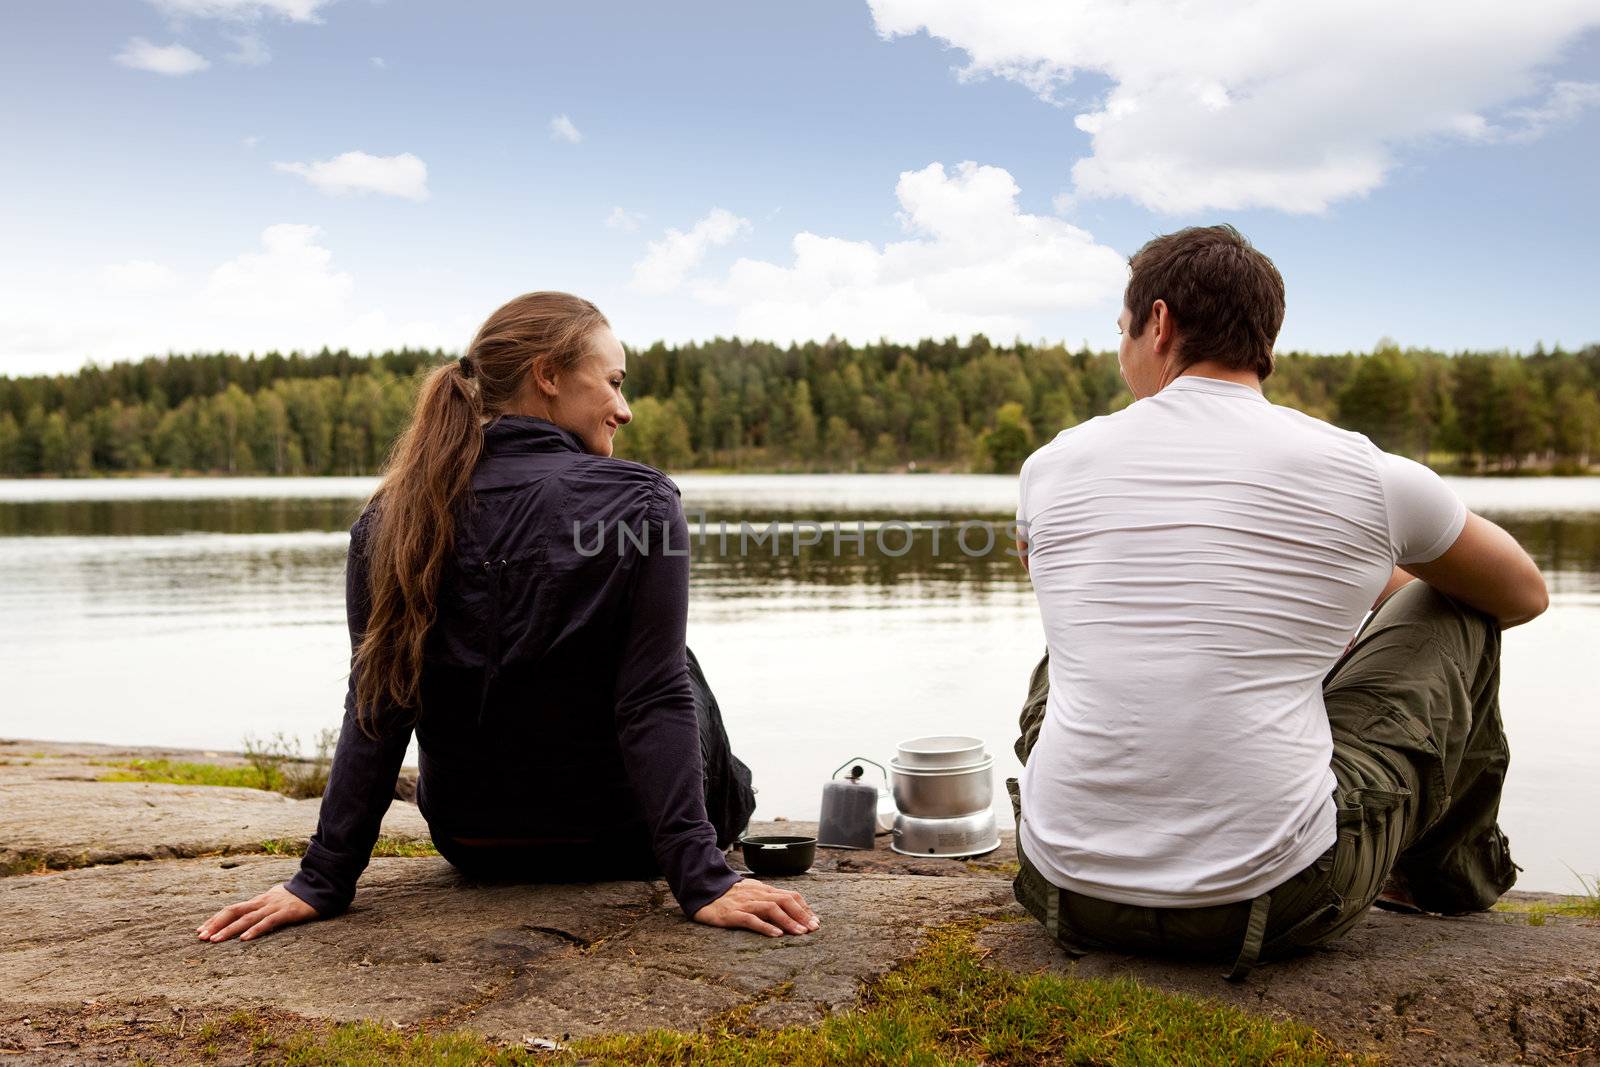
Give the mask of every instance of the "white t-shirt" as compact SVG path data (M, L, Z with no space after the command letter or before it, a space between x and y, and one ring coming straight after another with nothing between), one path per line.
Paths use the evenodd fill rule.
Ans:
M1465 522L1466 508L1436 474L1415 462L1380 451L1367 439L1274 403L1246 385L1187 375L1122 411L1069 428L1029 458L1021 473L1019 519L1026 531L1029 565L1048 640L1050 693L1039 739L1022 774L1022 847L1044 876L1057 886L1105 900L1159 907L1205 906L1249 899L1271 889L1307 866L1336 840L1331 736L1320 686L1397 564L1432 561L1454 543Z

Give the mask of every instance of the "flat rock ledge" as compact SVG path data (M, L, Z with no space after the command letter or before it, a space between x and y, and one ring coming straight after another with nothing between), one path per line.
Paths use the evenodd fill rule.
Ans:
M855 1002L863 984L914 955L933 926L974 917L994 920L978 934L988 965L1024 973L1048 970L1083 977L1131 976L1152 987L1226 1002L1251 1012L1306 1022L1351 1052L1376 1052L1394 1064L1600 1063L1600 922L1548 914L1537 926L1521 915L1498 913L1451 919L1374 913L1333 947L1262 968L1241 986L1222 981L1219 966L1098 953L1071 961L1011 901L1014 844L1008 832L999 851L967 861L897 856L881 844L872 852L821 851L814 872L785 882L809 898L824 924L809 937L775 939L705 928L685 921L660 882L545 886L472 884L437 857L376 859L364 877L355 907L340 919L286 930L255 943L201 944L193 929L208 914L291 876L296 859L257 855L262 841L309 836L318 805L253 790L98 782L93 754L79 747L0 767L0 854L74 869L0 877L0 1051L6 1064L121 1060L150 1045L139 1036L177 1020L222 1019L241 1009L311 1021L364 1019L470 1030L505 1044L662 1027L691 1030L738 1008L756 1025L808 1024ZM427 839L415 807L396 801L384 831L397 839ZM814 832L813 824L781 821L754 826L753 832Z
M260 852L268 842L308 840L316 826L321 799L294 800L280 794L256 789L129 782L104 782L76 777L9 782L0 780L0 874L120 863L130 861ZM395 801L384 821L382 833L399 841L429 841L427 826L414 805Z

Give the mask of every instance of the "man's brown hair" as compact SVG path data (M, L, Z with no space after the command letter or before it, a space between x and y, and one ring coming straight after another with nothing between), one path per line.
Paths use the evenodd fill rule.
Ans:
M1150 240L1130 260L1131 273L1123 301L1131 316L1130 335L1139 337L1150 317L1154 300L1164 301L1179 331L1178 357L1182 367L1209 360L1237 370L1252 370L1264 380L1273 370L1273 347L1285 315L1285 293L1282 278L1272 261L1229 224L1185 229Z

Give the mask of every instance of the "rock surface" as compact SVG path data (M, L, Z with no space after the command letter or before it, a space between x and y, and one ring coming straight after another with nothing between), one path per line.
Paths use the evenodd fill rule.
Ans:
M896 856L881 837L874 852L820 850L813 873L785 882L806 894L825 924L809 937L776 939L704 928L685 921L660 883L530 886L471 884L437 858L377 859L368 870L351 913L249 943L201 944L193 929L207 914L290 876L294 859L244 855L274 838L305 839L314 827L318 804L254 790L98 782L103 762L143 757L237 762L230 754L0 743L0 864L116 865L0 878L0 1049L8 1063L165 1056L152 1032L249 1008L284 1020L361 1018L465 1028L509 1042L655 1027L692 1028L738 1007L756 1024L808 1023L855 1000L862 983L914 954L929 926L977 915L1001 919L979 933L989 965L1024 972L1049 969L1085 977L1130 976L1155 987L1225 1001L1249 1011L1307 1021L1348 1051L1378 1051L1393 1063L1600 1062L1600 922L1551 916L1534 926L1523 916L1495 914L1449 920L1375 913L1335 947L1260 968L1244 986L1224 983L1216 966L1099 953L1072 962L1011 902L1014 838L986 856L960 860ZM396 801L384 831L397 838L427 838L416 808ZM752 833L814 833L814 824L780 821L752 826Z
M279 840L303 842L315 831L320 799L294 800L279 794L252 789L146 783L100 782L86 776L48 778L38 776L19 782L0 781L0 873L31 870L42 866L55 869L143 860L261 851L264 842ZM383 833L400 840L428 841L427 826L415 806L396 800L384 820Z
M1010 901L1005 883L980 879L812 874L789 880L825 918L822 930L800 939L710 929L685 921L660 883L622 882L566 886L480 885L466 882L440 859L376 859L364 878L356 907L340 919L293 928L252 943L203 944L194 937L196 924L219 907L285 879L296 869L292 859L247 858L223 866L213 859L126 865L0 880L0 1014L64 1003L116 1001L132 990L177 1006L285 1009L310 1018L453 1022L505 1041L659 1027L693 1027L734 1006L758 1001L752 1020L762 1023L808 1022L854 999L861 983L914 951L922 928L958 915L998 914Z

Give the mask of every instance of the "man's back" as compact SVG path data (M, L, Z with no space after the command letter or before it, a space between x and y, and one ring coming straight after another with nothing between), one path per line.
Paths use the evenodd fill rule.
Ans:
M1019 519L1026 524L1029 562L1051 653L1049 705L1040 737L1024 771L1022 846L1053 884L1102 899L1155 906L1219 904L1255 897L1303 868L1334 843L1332 743L1320 685L1398 562L1433 559L1460 534L1466 511L1431 471L1376 450L1366 439L1268 402L1248 385L1188 375L1127 409L1066 431L1024 466Z

